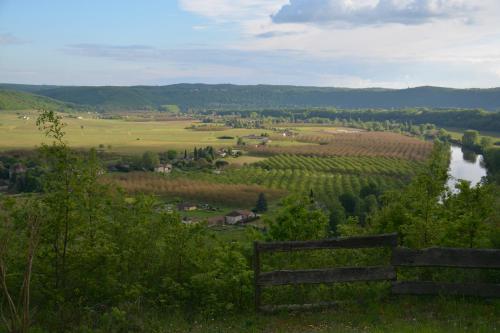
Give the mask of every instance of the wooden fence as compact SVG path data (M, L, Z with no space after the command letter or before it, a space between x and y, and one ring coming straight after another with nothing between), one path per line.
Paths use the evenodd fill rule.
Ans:
M404 248L395 248L393 252L391 263L396 267L400 266L407 267L441 267L464 268L475 268L496 269L500 268L500 249L473 249L451 248L431 248L419 250ZM441 283L429 281L398 281L392 284L392 294L407 294L422 295L427 294L434 295L439 294L469 296L488 297L500 297L500 284L468 283L469 284L446 283Z
M500 249L473 249L433 248L418 250L397 247L398 241L398 234L382 234L384 235L365 236L312 241L254 242L254 272L255 304L256 310L265 310L283 308L293 309L329 305L330 303L295 305L287 305L275 307L261 306L261 292L263 287L285 285L331 283L365 281L393 281L391 289L393 294L413 294L417 295L430 294L443 294L488 297L500 297L500 284L483 284L479 283L471 284L440 283L429 281L397 281L396 267L446 267L469 268L483 268L496 269L500 268ZM347 249L376 248L381 247L392 248L391 266L346 267L300 270L281 270L266 272L261 272L261 254L267 252L283 252L328 249Z

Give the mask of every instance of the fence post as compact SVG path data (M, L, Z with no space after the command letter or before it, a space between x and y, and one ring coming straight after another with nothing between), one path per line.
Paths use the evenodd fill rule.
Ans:
M254 241L254 291L255 309L257 312L260 308L261 302L260 303L261 293L261 288L259 284L258 285L258 280L260 273L260 256L259 252L258 243L257 241Z

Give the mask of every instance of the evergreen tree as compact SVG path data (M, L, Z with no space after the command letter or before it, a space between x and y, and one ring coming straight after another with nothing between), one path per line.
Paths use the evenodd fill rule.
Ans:
M264 193L260 193L257 201L255 211L258 212L264 212L268 210L267 201L267 200Z

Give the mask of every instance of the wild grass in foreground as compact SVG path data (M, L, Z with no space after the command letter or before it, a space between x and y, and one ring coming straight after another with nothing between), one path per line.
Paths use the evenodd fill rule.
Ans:
M215 332L221 333L226 332L326 332L344 333L365 332L431 333L436 332L476 332L492 333L500 330L500 303L495 301L432 297L405 297L401 298L388 299L384 302L356 303L347 304L334 308L304 312L284 312L273 314L258 314L251 312L243 314L201 319L173 315L164 313L132 314L122 310L116 310L101 319L94 328L81 327L73 332Z

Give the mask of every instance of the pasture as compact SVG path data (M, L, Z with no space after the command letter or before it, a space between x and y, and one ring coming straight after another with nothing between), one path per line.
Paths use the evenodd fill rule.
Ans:
M230 129L222 131L197 131L188 129L194 122L189 120L175 121L134 121L107 119L98 119L86 118L85 114L81 114L82 119L65 117L64 121L67 125L65 129L67 142L74 148L89 148L103 145L111 151L119 153L141 153L147 150L156 151L164 151L168 149L174 149L181 150L210 145L217 147L234 145L236 140L217 139L222 134L235 137L255 134L259 130L239 129ZM30 119L24 119L15 112L2 112L0 114L0 150L21 149L31 149L46 141L43 134L36 127L36 112L23 112L18 114L25 115Z

